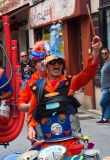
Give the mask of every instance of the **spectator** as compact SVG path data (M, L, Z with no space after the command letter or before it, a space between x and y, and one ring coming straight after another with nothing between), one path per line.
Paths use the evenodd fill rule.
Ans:
M110 112L110 61L109 54L110 56L108 48L102 48L101 53L102 58L104 61L105 62L101 70L101 87L102 95L100 101L100 103L99 103L101 107L102 112L102 116L101 120L97 121L97 123L102 124L109 124Z
M35 69L30 59L29 60L29 55L25 52L21 52L20 55L20 63L21 67L22 79L24 80L30 76L35 72Z

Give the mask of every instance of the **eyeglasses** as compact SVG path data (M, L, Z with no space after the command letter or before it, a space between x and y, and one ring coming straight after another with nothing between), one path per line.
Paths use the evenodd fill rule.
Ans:
M109 53L105 52L100 54L103 55L105 54L106 55Z
M56 59L54 59L49 62L50 65L55 65L57 62L59 65L64 63L64 60L60 58Z
M27 57L27 55L22 55L24 56L20 56L23 57Z

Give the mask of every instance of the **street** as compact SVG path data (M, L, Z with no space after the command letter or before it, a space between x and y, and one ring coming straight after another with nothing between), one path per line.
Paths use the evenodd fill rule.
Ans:
M82 129L83 135L88 135L90 139L90 143L91 142L95 143L94 149L96 149L100 150L100 155L101 159L106 156L110 156L110 125L104 125L96 124L97 119L89 114L84 112L79 112L80 121ZM12 143L11 141L9 145L5 150L4 146L0 146L0 160L4 159L2 158L5 157L7 156L5 155L16 153L14 152L19 152L24 153L30 146L30 140L29 142L26 138L27 132L26 124L25 123L21 133L20 134L17 139L15 139Z

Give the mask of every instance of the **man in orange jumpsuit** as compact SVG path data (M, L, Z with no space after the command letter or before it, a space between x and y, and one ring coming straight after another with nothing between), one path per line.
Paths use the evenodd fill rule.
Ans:
M55 144L53 143L49 143L49 139L52 142L52 141L56 144L61 144L67 147L69 153L69 146L73 141L72 131L70 123L70 115L75 115L76 111L74 107L72 107L72 98L76 90L86 85L90 80L94 78L99 63L98 58L99 52L102 45L100 38L96 35L93 39L92 44L92 56L89 57L88 63L84 70L77 75L70 78L71 77L66 77L62 74L62 70L65 64L65 60L60 53L60 52L56 54L57 55L51 54L45 58L45 63L48 73L48 78L47 76L46 81L43 92L42 97L38 106L38 91L40 87L39 82L41 85L42 81L41 79L37 80L35 84L33 84L31 88L33 93L32 97L31 98L30 106L26 121L27 121L28 127L28 139L32 141L35 137L35 127L36 129L40 125L42 132L42 139L46 142L41 144L42 148L43 147L53 144ZM67 140L68 138L69 136L69 140ZM38 135L40 134L39 132Z
M38 41L40 42L36 42L36 43L31 54L31 57L30 57L33 63L35 63L35 67L36 71L24 81L20 91L18 102L18 109L24 112L28 112L30 104L29 101L30 103L31 96L32 92L31 94L30 86L39 78L47 77L46 76L47 72L41 64L41 61L44 60L44 59L46 55L46 54L43 47L43 41Z

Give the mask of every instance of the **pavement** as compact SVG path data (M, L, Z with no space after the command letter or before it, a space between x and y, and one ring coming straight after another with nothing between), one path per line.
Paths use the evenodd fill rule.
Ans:
M86 112L80 109L78 115L80 119L80 122L82 130L83 135L85 135L89 136L91 142L95 144L94 149L98 149L100 152L100 157L101 159L107 156L110 156L110 124L106 125L101 125L96 123L96 121L100 119L101 115L102 114L96 114L99 112L95 111L88 111ZM20 152L21 154L27 151L27 150L30 146L30 141L28 141L26 137L27 133L27 129L26 124L25 122L22 130L20 134L14 141L10 142L6 149L2 146L0 146L0 160L4 160L3 158L7 156L5 155L10 155L15 153L16 152Z
M100 156L101 160L105 157L110 156L110 124L99 124L95 123L100 119L101 119L101 112L96 110L88 110L87 112L80 110L78 114L80 118L80 122L83 134L84 135L85 135L89 136L90 140L90 142L91 142L95 144L94 149L98 149L100 152Z

